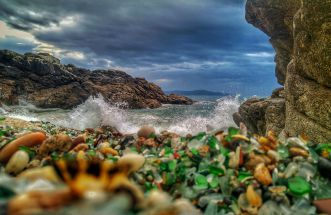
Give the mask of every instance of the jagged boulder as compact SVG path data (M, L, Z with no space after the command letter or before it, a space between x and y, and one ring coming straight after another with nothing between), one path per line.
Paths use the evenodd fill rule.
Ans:
M331 141L331 24L330 20L331 16L331 0L247 0L246 7L246 20L270 36L270 41L276 52L275 63L276 61L276 75L278 82L284 86L283 98L277 100L277 102L265 102L273 99L264 99L261 101L248 101L243 103L234 117L238 123L238 120L247 124L264 124L253 131L263 134L269 129L279 131L284 130L292 136L300 134L305 134L311 139L318 142ZM242 111L251 109L256 108L258 110L250 111ZM262 113L256 116L256 112Z
M86 69L78 68L72 65L62 65L58 59L48 54L40 53L36 54L28 53L23 55L3 49L0 53L0 102L13 105L18 103L21 98L39 107L48 108L72 108L84 102L89 96L101 94L107 101L115 103L125 103L124 107L133 108L155 108L160 107L162 103L181 104L193 104L192 100L183 96L169 96L164 93L159 86L149 82L142 78L134 78L122 71L114 70L99 70L91 71Z
M238 112L233 115L234 121L239 125L242 121L251 132L258 134L264 134L270 130L278 134L283 130L285 121L285 100L283 96L283 88L275 90L270 98L253 98L249 99L241 104L239 108Z

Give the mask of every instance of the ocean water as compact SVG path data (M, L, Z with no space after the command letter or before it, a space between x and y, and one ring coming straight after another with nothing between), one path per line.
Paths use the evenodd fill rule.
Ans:
M165 105L156 109L148 109L132 110L122 109L116 104L110 104L105 101L102 96L88 98L84 103L71 110L53 109L45 109L37 108L33 105L22 101L16 106L5 106L0 110L0 114L16 118L32 121L47 121L57 125L83 130L83 129L96 127L100 125L107 125L114 126L120 131L124 133L135 133L142 125L149 125L154 127L158 132L166 130L178 133L182 135L189 134L195 134L202 131L225 129L230 126L236 126L232 119L232 114L237 111L240 104L239 96L229 96L220 98L213 96L189 96L197 102L192 105L187 106L183 105Z

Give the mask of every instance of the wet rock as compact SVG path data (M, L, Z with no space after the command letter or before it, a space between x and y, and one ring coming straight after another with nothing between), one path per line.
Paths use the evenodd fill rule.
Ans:
M331 139L331 99L326 99L331 97L331 89L325 86L321 86L314 81L307 80L299 75L290 73L288 76L286 84L288 93L287 94L286 113L287 115L285 127L290 136L294 136L304 134L308 136L309 138L318 142L324 142Z
M259 112L264 114L258 116L254 115L254 111L240 111L234 117L237 121L240 120L247 124L252 131L263 133L264 129L273 129L277 134L279 130L284 129L291 136L295 136L303 134L307 135L311 140L318 142L325 142L331 139L331 129L330 124L331 118L331 105L330 101L331 93L331 69L330 53L331 45L330 41L331 37L329 14L331 7L330 1L320 0L315 1L303 0L287 0L283 1L261 0L248 0L246 4L246 20L253 25L260 29L270 37L270 41L276 52L275 60L276 62L276 76L279 83L284 86L285 90L274 91L270 99L281 99L278 104L268 110L258 101L253 102L255 108L261 106ZM242 106L246 110L249 103L245 102ZM270 123L275 126L266 126ZM268 117L264 113L267 113Z
M135 78L122 71L112 69L108 70L98 70L90 71L86 69L78 68L72 65L64 65L60 63L60 60L48 54L39 53L37 54L27 53L23 55L7 50L0 50L0 86L1 90L0 101L9 104L18 104L19 99L24 98L38 107L49 108L62 108L67 109L72 108L84 102L90 96L101 94L107 101L115 103L126 103L125 108L156 108L161 106L161 104L193 104L192 100L186 97L177 95L166 95L159 86L149 82L142 78Z
M239 108L239 111L233 115L234 120L239 127L241 122L247 126L248 130L256 134L265 135L268 131L272 131L277 134L281 132L284 127L285 119L285 100L282 98L273 98L265 99L251 98L243 103Z
M189 105L193 104L193 100L190 99L184 96L174 94L170 94L167 99L169 104L176 104Z

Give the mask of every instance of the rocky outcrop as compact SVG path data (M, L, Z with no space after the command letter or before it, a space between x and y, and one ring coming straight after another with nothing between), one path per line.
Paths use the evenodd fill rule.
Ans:
M66 109L74 107L82 103L91 95L96 95L101 94L107 101L115 103L124 103L127 108L155 108L160 107L162 103L179 104L193 104L192 100L186 97L177 95L167 95L162 91L160 87L147 81L143 78L134 78L124 72L116 70L98 70L92 71L84 69L78 68L72 65L62 65L58 59L48 54L41 53L37 54L28 53L23 55L3 49L0 53L0 102L11 105L16 104L22 99L34 104L39 107L46 108L62 108Z
M235 121L239 126L240 122L244 122L248 129L252 132L258 134L263 134L267 131L271 130L278 134L282 131L285 125L285 102L283 92L283 88L275 90L270 98L252 98L248 100L241 104L237 113L235 113L233 117Z
M270 128L278 133L284 129L290 136L301 134L305 134L311 139L318 142L322 142L331 140L331 21L331 0L248 0L246 4L246 20L270 36L270 41L276 52L275 60L276 64L276 76L279 83L284 86L284 96L279 98L276 107L274 102L270 102L272 98L257 100L252 99L244 102L235 115L236 122L241 121L247 124L263 124L257 128L252 128L253 132L264 133ZM253 108L257 108L259 110L249 111ZM279 120L275 120L278 116Z

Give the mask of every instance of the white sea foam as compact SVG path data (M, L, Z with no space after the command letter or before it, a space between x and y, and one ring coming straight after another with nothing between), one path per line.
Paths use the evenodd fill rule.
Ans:
M20 101L19 105L17 106L8 106L4 105L2 110L0 112L2 111L4 113L1 113L9 117L23 120L28 121L39 121L40 119L34 116L32 109L37 109L34 105L24 102Z
M218 129L223 129L235 125L232 119L232 114L237 111L240 104L239 96L233 97L224 97L213 102L198 102L190 106L185 106L165 105L158 109L130 110L120 109L124 104L110 104L100 95L96 97L90 97L83 103L70 111L66 111L58 109L39 109L30 104L22 102L20 106L11 107L6 111L8 116L30 121L38 121L36 120L48 121L57 125L83 130L83 129L96 127L102 125L114 126L123 133L135 133L143 125L147 124L155 127L158 132L166 130L178 133L184 135L189 133L194 134L202 131Z
M188 117L182 121L171 124L168 129L170 131L176 132L181 134L185 134L190 133L195 134L199 132L204 131L218 129L224 129L231 126L236 126L232 118L233 113L237 111L240 104L239 100L239 96L234 97L226 97L216 100L217 103L213 111L209 115L205 116L206 117L193 115Z
M127 118L127 115L125 110L119 108L118 105L111 105L105 101L103 97L100 95L96 97L90 97L82 104L78 106L68 113L66 118L57 122L55 124L63 126L82 130L86 128L93 128L101 125L105 125L114 126L118 129L124 132L129 132L133 129L131 124Z

